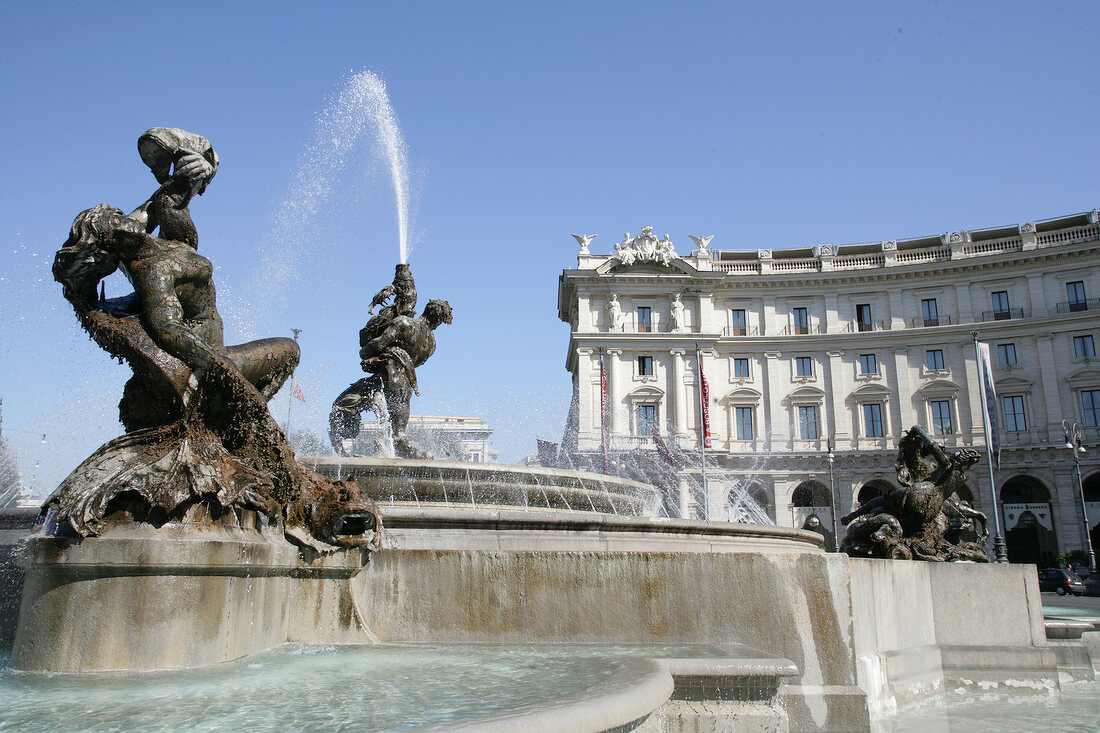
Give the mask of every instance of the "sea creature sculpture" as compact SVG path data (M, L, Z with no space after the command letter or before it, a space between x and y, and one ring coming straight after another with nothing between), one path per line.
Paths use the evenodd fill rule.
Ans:
M900 487L863 503L840 521L849 528L840 549L852 556L935 561L962 561L989 562L989 557L983 542L953 541L947 536L953 518L982 524L982 541L985 535L985 515L951 498L966 481L965 470L977 462L980 457L976 450L967 447L950 455L919 426L913 426L899 442L896 472Z

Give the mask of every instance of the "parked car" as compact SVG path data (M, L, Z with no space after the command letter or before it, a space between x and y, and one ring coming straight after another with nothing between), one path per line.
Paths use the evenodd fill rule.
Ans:
M1085 591L1085 585L1077 575L1060 569L1040 569L1038 573L1039 577L1039 588L1041 592L1055 591L1059 596L1071 593L1075 595L1083 595Z

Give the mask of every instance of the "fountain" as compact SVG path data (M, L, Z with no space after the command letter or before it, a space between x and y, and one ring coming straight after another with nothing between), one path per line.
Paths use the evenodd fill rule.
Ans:
M948 688L1054 691L1063 675L1086 674L1079 658L1088 645L1054 649L1047 644L1034 570L1027 566L892 561L826 553L817 533L764 525L670 519L649 483L570 470L430 461L395 429L395 451L413 458L321 460L316 474L295 461L266 404L298 360L297 346L287 338L224 346L207 261L198 255L187 206L212 180L218 161L208 140L180 130L158 128L146 134L142 152L162 187L132 215L101 206L80 215L54 269L82 324L105 350L128 361L135 372L119 406L128 433L97 450L48 499L45 527L25 542L21 561L26 577L10 666L28 672L71 673L15 698L7 714L17 721L44 708L62 710L73 679L93 692L134 686L132 674L158 672L153 684L184 713L173 727L245 724L277 710L272 726L311 703L307 716L326 727L464 726L484 730L700 730L733 724L775 730L869 730L873 714ZM391 418L407 415L411 372L375 369L401 347L416 365L418 344L451 315L439 305L412 336L386 330L408 316L395 311L379 330L392 336L386 349L364 346L371 371L357 407L383 395ZM482 683L444 715L414 709L404 696L381 717L360 718L406 676L406 693L441 667ZM110 302L96 295L98 279L120 265L132 276L136 293ZM119 718L121 726L136 726L152 704ZM437 690L433 710L456 694L453 686ZM519 679L521 695L494 695ZM188 272L187 287L160 272ZM927 492L922 472L910 488ZM891 522L878 516L870 534Z

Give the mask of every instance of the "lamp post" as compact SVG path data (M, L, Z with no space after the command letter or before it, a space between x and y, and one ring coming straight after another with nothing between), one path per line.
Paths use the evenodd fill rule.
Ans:
M1090 533L1091 527L1087 514L1079 458L1079 454L1087 452L1082 443L1082 436L1078 424L1074 423L1071 427L1067 419L1062 421L1065 440L1065 447L1072 451L1080 498L1081 500L1089 562L1089 571L1091 576L1097 572L1096 561Z
M837 513L839 509L839 504L835 486L834 471L834 466L835 456L832 449L831 439L827 439L827 459L829 471L831 499L833 504L832 511L832 519L834 547L834 551L839 551L839 529Z

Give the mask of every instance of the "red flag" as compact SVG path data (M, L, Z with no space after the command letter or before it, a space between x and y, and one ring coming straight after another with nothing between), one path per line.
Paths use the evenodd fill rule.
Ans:
M672 454L667 444L660 434L658 426L655 421L653 428L653 436L658 455L668 463L673 466L677 466L678 463Z
M304 402L306 401L302 392L299 386L295 383L292 397Z
M601 352L600 359L601 408L601 428L602 448L605 472L609 471L608 430L608 400L607 379L603 356Z
M700 396L703 444L704 448L710 448L712 447L709 423L709 387L703 371L701 356L699 354L698 359L701 388Z

